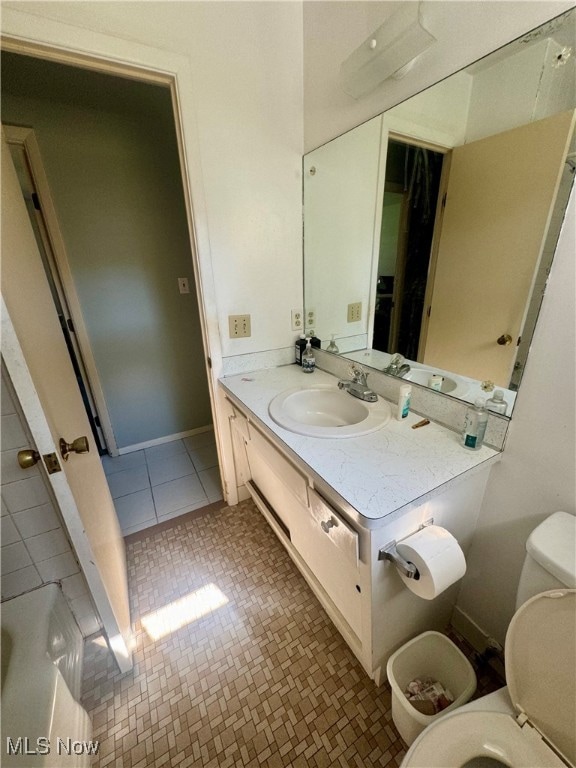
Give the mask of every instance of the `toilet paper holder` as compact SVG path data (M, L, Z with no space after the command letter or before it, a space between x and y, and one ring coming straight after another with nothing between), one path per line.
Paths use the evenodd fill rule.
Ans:
M397 540L392 540L384 547L379 550L378 555L378 560L390 560L402 574L408 578L417 580L420 578L420 574L416 566L412 562L408 561L398 553L396 548L397 544ZM433 524L433 517L419 526L418 531L428 526Z

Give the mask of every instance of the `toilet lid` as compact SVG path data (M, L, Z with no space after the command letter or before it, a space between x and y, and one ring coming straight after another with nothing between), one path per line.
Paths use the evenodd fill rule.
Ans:
M505 647L506 675L510 697L517 711L525 714L530 721L572 764L576 763L576 731L574 727L576 720L576 590L563 589L542 593L527 601L515 614L508 629Z
M401 768L455 768L469 764L482 765L482 758L491 758L493 765L518 766L525 768L566 768L566 764L552 751L530 726L521 729L511 714L486 711L456 711L442 717L419 735L410 748L401 764Z

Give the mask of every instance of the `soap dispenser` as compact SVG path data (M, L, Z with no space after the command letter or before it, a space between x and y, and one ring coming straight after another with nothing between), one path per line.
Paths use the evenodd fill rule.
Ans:
M304 373L313 373L315 369L315 359L314 355L312 351L311 343L311 339L308 337L305 350L302 356L302 369Z
M330 352L335 354L339 353L339 349L335 342L335 335L331 333L331 340L329 344L326 349L327 352Z

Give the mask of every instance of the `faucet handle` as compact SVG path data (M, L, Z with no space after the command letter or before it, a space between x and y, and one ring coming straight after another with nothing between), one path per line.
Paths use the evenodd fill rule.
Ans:
M367 384L367 379L368 373L361 368L362 367L352 366L351 371L353 378L354 382L364 386L368 385Z

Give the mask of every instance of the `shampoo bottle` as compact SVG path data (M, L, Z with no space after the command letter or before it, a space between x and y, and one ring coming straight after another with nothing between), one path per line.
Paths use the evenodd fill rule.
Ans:
M468 409L466 413L464 427L462 437L462 443L464 447L473 450L479 450L482 446L486 429L488 416L485 406L485 402L483 398L477 398L473 406Z
M307 339L306 347L304 352L302 356L302 369L304 373L313 373L315 369L315 358L312 349L311 344L311 340Z
M406 418L409 414L410 410L411 395L412 387L407 384L400 385L396 418L399 420Z

